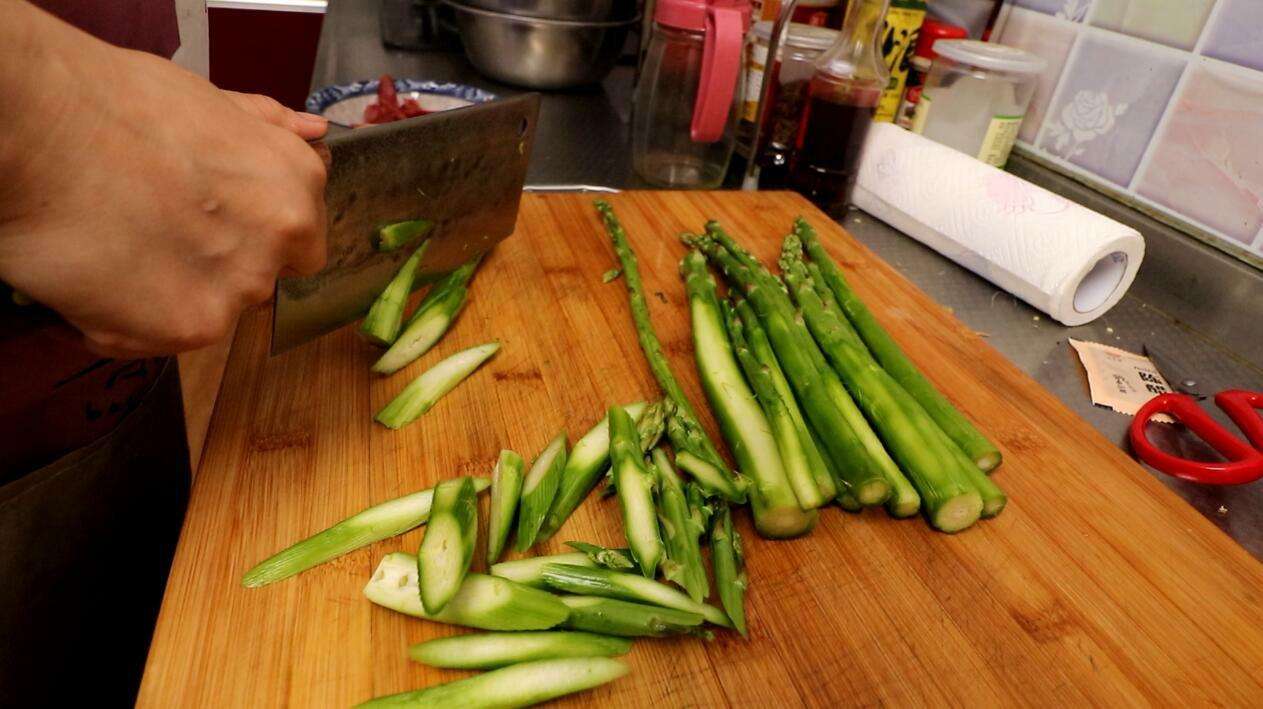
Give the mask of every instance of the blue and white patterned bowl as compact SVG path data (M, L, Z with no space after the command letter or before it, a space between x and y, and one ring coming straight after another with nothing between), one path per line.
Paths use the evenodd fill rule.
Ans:
M306 111L324 116L334 123L349 127L363 122L364 109L375 101L379 83L377 79L346 84L332 85L315 90L306 100ZM422 108L428 111L441 111L494 100L496 95L481 89L463 84L406 79L395 79L395 86L398 96L402 99L412 98L416 100Z

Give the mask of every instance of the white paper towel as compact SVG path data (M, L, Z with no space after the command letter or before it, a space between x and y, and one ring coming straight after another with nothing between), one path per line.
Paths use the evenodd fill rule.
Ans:
M925 244L1067 325L1080 325L1094 320L1118 302L1131 284L1143 257L1144 241L1137 231L981 161L888 123L873 123L868 134L852 202L858 207Z

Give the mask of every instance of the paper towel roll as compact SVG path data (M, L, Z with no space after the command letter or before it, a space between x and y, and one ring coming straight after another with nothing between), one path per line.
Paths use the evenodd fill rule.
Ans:
M1071 326L1090 322L1116 305L1133 281L1144 254L1144 240L1137 231L981 161L888 123L874 123L868 134L852 202L858 207L925 244L1060 321Z

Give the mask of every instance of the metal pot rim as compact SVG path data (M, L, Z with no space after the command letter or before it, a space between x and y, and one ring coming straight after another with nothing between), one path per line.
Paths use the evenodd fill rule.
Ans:
M454 0L442 0L443 4L447 5L460 12L533 25L540 25L550 27L578 29L594 29L617 28L637 24L642 19L640 14L627 20L604 21L565 20L542 18L498 12L470 6Z

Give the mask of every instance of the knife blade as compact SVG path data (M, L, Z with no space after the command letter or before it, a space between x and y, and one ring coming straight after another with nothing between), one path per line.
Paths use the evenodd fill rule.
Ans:
M379 252L375 245L375 231L384 224L426 218L435 224L428 235L430 244L418 269L417 286L431 281L490 248L514 230L539 110L539 94L524 95L348 131L327 137L317 149L327 152L329 172L325 190L328 258L326 269L311 277L278 279L274 304L271 354L278 354L359 319L418 244L391 252Z

